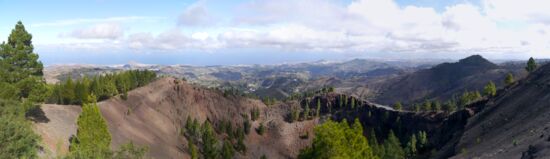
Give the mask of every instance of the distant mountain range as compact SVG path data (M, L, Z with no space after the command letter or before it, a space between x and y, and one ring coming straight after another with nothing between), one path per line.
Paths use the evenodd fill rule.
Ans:
M465 91L482 91L482 89L489 81L493 81L498 86L502 86L506 74L511 73L517 78L525 76L526 72L523 68L525 64L511 67L501 66L497 65L478 55L475 55L462 59L455 63L443 63L435 66L429 69L420 70L406 75L391 79L384 83L380 87L377 95L373 100L382 104L391 104L400 101L404 103L422 102L425 100L434 100L445 101L462 94Z

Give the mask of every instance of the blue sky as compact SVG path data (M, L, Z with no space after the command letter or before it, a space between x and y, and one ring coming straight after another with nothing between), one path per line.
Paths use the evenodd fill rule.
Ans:
M54 0L50 1L34 0L0 0L0 39L5 40L16 22L21 19L29 31L33 34L35 49L45 64L85 63L92 64L118 64L133 61L144 63L209 65L262 64L286 63L321 60L343 60L355 58L385 58L389 59L436 58L460 58L472 54L481 54L492 59L521 59L532 56L540 58L548 58L550 49L550 15L548 2L533 0L518 1L508 0L343 0L202 0L198 1L178 0L147 1L143 0Z

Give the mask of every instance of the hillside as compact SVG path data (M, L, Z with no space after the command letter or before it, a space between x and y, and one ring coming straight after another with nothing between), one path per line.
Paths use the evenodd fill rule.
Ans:
M489 61L478 55L474 55L469 57L462 59L455 63L445 63L437 65L429 69L425 69L389 80L385 82L378 88L378 94L373 98L375 102L382 104L392 104L398 101L405 103L409 103L422 102L426 99L444 101L451 99L455 95L459 95L466 91L480 90L490 81L494 81L499 86L503 85L503 81L506 74L511 72L517 77L521 77L524 71L516 68L510 69L503 68Z
M505 158L545 158L550 155L550 143L549 120L550 108L548 106L550 87L550 65L544 65L536 71L532 73L524 80L505 90L500 92L498 96L490 100L483 110L472 118L469 119L463 135L454 150L459 154L452 158L496 158L500 159Z
M101 111L108 124L112 137L112 148L131 141L139 145L147 145L149 149L148 156L155 158L188 158L187 140L180 134L185 123L187 116L198 119L201 123L206 120L211 121L215 127L223 121L229 121L236 127L241 126L244 119L242 115L247 114L255 107L259 108L261 113L260 118L252 123L252 128L256 128L261 122L267 126L267 132L263 135L258 135L255 131L251 131L246 137L245 143L249 153L236 155L240 158L258 158L263 155L273 158L287 158L296 156L301 149L310 143L309 139L300 139L299 135L312 130L317 121L313 120L296 123L287 123L284 118L290 109L287 105L272 106L270 110L259 100L250 99L233 96L225 96L219 91L189 85L184 81L173 78L162 78L146 86L130 91L127 100L123 100L117 97L98 103ZM38 131L46 139L46 148L56 154L58 141L62 141L60 151L65 152L68 145L68 139L75 130L76 116L58 112L68 112L68 114L76 114L80 111L79 107L62 105L43 105L44 112L49 121L42 123L37 123ZM46 129L42 127L51 127Z

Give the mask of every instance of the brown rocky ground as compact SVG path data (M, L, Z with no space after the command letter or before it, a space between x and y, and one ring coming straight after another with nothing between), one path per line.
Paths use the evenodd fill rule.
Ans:
M284 120L284 116L288 113L289 104L278 104L268 107L258 100L232 96L225 97L220 91L193 86L188 84L184 81L172 78L162 78L146 86L130 91L127 100L123 100L117 97L98 103L101 111L108 124L112 137L112 147L115 148L122 144L130 142L140 145L145 145L149 147L148 157L157 158L189 158L187 151L187 141L180 133L187 117L197 118L201 123L206 120L211 120L216 126L221 120L231 121L235 126L241 126L244 120L241 114L248 114L253 107L259 107L261 114L259 120L252 122L252 130L245 140L248 150L247 154L238 154L237 158L258 158L264 154L269 158L294 158L302 148L309 145L311 138L305 139L300 139L299 135L311 131L318 121L314 120L293 123L289 123ZM76 133L76 119L80 111L80 107L76 106L48 105L41 106L50 122L35 123L37 132L44 138L45 148L57 153L56 144L60 141L64 141L61 145L61 152L67 152L69 136ZM268 127L265 135L259 135L253 130L262 122Z
M47 118L35 122L34 127L35 132L42 136L42 145L45 149L39 154L45 158L53 158L56 156L66 154L68 151L69 143L70 145L69 139L71 136L76 134L76 129L77 127L76 122L81 110L81 106L61 105L45 104L41 106L41 109Z

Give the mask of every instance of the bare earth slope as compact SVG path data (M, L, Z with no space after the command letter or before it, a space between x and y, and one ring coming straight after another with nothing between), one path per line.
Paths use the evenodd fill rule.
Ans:
M497 97L490 100L484 110L469 119L462 136L455 149L458 154L454 158L496 158L500 159L507 158L548 158L550 155L550 109L549 105L550 97L550 65L545 65L532 73L526 79L502 92Z
M99 103L103 115L108 122L109 128L112 135L112 147L131 141L140 145L148 145L150 149L149 155L154 158L187 158L187 142L180 132L188 115L201 121L211 120L215 125L222 120L232 121L235 126L241 126L243 121L242 113L248 113L252 108L257 107L261 110L260 120L252 123L252 128L256 128L263 121L268 128L267 133L262 136L258 135L253 131L246 138L245 143L249 150L247 156L237 155L241 158L258 158L264 154L271 158L285 158L297 155L299 149L307 145L310 141L301 141L297 135L304 129L312 128L315 121L290 124L283 120L281 113L288 113L282 109L270 109L269 113L265 113L267 107L261 101L250 99L230 96L226 97L219 91L206 89L186 84L186 82L172 78L162 78L146 86L130 91L127 101L119 98L114 98Z
M66 154L68 151L69 143L69 139L71 136L76 134L76 129L77 127L76 122L81 110L81 106L61 105L45 104L41 106L41 109L44 113L45 118L41 120L35 121L34 126L34 131L42 137L42 146L45 147L41 157L48 158L53 158L59 155Z

